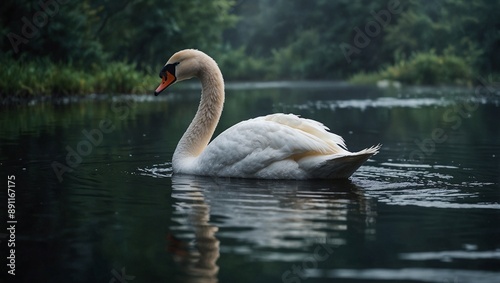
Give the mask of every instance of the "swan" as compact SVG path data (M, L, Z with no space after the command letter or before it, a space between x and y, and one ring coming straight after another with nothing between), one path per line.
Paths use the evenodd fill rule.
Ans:
M195 77L201 81L202 90L200 103L195 116L178 143L172 158L173 174L186 174L212 176L269 179L341 179L348 178L369 158L378 152L380 144L357 152L349 152L342 137L331 132L322 123L290 114L276 113L243 121L229 128L210 142L221 115L225 98L223 76L216 62L209 56L201 51L193 49L186 49L176 53L169 59L160 72L161 83L154 92L156 96L172 84Z

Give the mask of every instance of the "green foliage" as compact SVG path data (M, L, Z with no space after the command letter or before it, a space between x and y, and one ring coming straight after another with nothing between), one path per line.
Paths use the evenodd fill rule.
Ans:
M387 13L391 0L360 1L259 0L251 1L219 0L208 1L196 0L143 0L109 1L95 0L67 1L45 0L41 2L5 0L0 3L0 30L4 36L0 40L1 60L6 61L7 70L1 70L0 92L4 94L18 93L27 94L55 92L61 94L100 92L141 92L152 87L149 83L154 80L154 87L158 70L173 53L183 48L197 48L213 56L219 64L227 80L326 79L340 79L350 77L353 82L375 82L377 77L395 79L408 83L436 84L445 83L467 83L474 74L480 75L500 73L500 17L496 14L500 7L500 1L478 0L459 0L399 1L398 12L390 13L384 25L376 15ZM378 30L367 37L368 23L380 25ZM359 31L363 33L368 44L359 47ZM347 56L342 46L352 46L353 53ZM47 19L33 17L40 12L47 14ZM52 3L50 7L42 7L39 3Z
M225 52L222 52L217 56L215 58L222 70L225 80L263 80L267 78L263 74L269 73L269 65L267 60L248 56L245 52L244 48L241 47L237 49L226 48Z
M7 0L0 3L0 27L4 35L0 42L0 48L2 52L15 58L33 59L43 57L48 57L54 61L69 62L100 62L107 57L101 45L96 39L92 27L99 21L96 10L90 0L78 1L60 1L65 4L54 1L19 1ZM48 3L52 4L44 9L39 3ZM14 35L22 39L19 41L15 40L11 42Z
M315 30L309 30L301 33L300 37L289 45L272 51L272 62L270 70L270 76L274 78L291 79L311 79L324 78L325 76L321 73L323 69L323 55L326 53L317 52L316 48L310 48L310 46L317 46L321 43L320 36Z
M500 72L500 58L498 50L500 46L500 35L499 28L500 20L496 14L500 7L500 1L477 0L473 1L459 0L449 0L433 1L431 5L427 5L421 1L411 0L407 10L399 18L397 25L391 25L387 27L387 33L384 39L384 49L400 57L408 57L415 52L430 52L434 51L439 54L448 54L464 58L470 67L481 71L492 72Z
M16 61L12 58L4 57L0 61L3 66L10 66L7 68L0 68L0 95L5 96L19 96L28 97L38 95L51 95L55 96L66 95L77 95L95 93L143 93L152 92L153 88L160 81L157 77L137 70L133 64L117 62L108 64L103 67L94 66L89 69L85 70L76 67L69 64L56 64L47 59L41 59L29 61Z
M404 83L415 84L423 84L427 85L440 84L466 84L471 82L473 78L469 64L463 59L453 55L447 55L439 56L432 52L428 53L417 53L408 60L402 60L394 65L387 68L381 72L382 76L392 80L400 81Z
M8 0L0 2L0 30L4 36L0 39L1 59L6 67L0 69L0 94L5 95L24 95L47 94L62 95L101 92L147 92L158 83L157 72L172 53L184 48L197 48L213 54L219 51L222 44L223 31L233 25L237 17L229 11L235 3L231 0L202 1L198 0L171 0L166 2L154 0L103 1L97 0L69 1L43 0L44 1L21 1ZM39 3L51 3L44 6Z
M367 2L363 3L356 1L310 1L302 0L296 1L278 0L274 1L264 0L242 2L235 11L240 16L240 20L235 28L226 31L226 39L238 48L243 47L247 55L268 62L261 71L263 78L274 79L327 79L338 78L350 72L364 68L373 68L377 65L368 52L360 53L360 61L348 64L338 44L352 41L352 31L354 26L362 26L372 19L370 14L370 10L380 10L387 4L383 1ZM380 40L374 40L370 48L379 45Z
M391 13L384 27L373 15L388 10L389 1L315 1L257 0L244 2L236 8L236 12L241 19L236 28L226 33L226 38L238 48L243 47L247 55L268 62L261 70L262 78L275 79L328 79L349 77L356 73L355 81L374 81L382 66L395 65L391 72L403 72L400 76L405 82L420 83L455 83L469 80L472 73L480 74L500 72L500 33L498 28L500 20L496 13L500 8L500 1L478 0L471 1L461 0L399 1L398 13ZM357 46L355 38L357 34L356 29L362 30L369 43L365 46ZM356 48L348 63L340 47L342 43ZM367 24L378 22L380 30L372 36L366 36ZM401 67L411 62L411 66ZM416 75L412 80L410 75Z
M122 93L144 93L151 92L155 86L155 84L159 84L160 80L157 76L152 76L152 71L149 74L137 71L137 69L134 64L129 64L122 62L113 62L107 65L106 65L104 69L94 69L93 84L94 92L103 93L107 92Z
M474 79L472 72L468 63L462 58L452 55L438 55L433 52L426 53L416 53L407 60L400 60L395 64L387 67L377 72L365 73L359 73L351 77L349 81L356 84L374 84L380 80L385 79L402 82L408 84L432 85L441 84L453 84L466 85L471 83Z
M123 1L113 0L103 1L99 0L65 1L45 0L40 2L52 4L44 8L36 1L25 1L4 0L0 5L0 29L5 35L14 34L28 41L12 45L8 36L3 36L0 45L1 51L15 58L33 59L40 57L47 57L57 62L71 62L81 65L105 64L110 61L134 61L138 67L161 65L174 52L184 48L198 48L209 52L217 50L221 45L222 32L233 25L237 18L229 12L234 4L232 0L215 0L211 1L191 0L172 0L168 1L148 0L141 1L133 0ZM33 17L40 12L46 15L46 22L42 18ZM31 25L36 31L30 32L31 28L24 27ZM27 19L28 25L23 18Z
M232 26L236 21L236 16L228 12L234 4L232 0L215 0L211 1L193 0L171 0L166 3L157 0L135 1L125 2L116 0L114 1L95 1L100 11L101 22L96 32L98 41L102 44L104 50L108 52L112 59L120 61L125 60L133 61L140 67L161 66L176 51L187 48L196 48L212 54L217 52L222 45L222 34L224 30Z

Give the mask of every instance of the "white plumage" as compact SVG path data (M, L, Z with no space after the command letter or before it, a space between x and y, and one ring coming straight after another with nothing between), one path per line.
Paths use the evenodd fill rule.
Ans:
M177 147L172 161L174 173L179 173L214 176L275 179L347 178L370 157L378 152L380 145L352 153L347 150L343 138L330 132L322 123L290 114L274 114L243 121L229 128L208 144L222 111L224 92L222 76L215 62L208 55L196 50L185 50L177 53L168 61L164 69L175 65L175 74L160 73L163 81L154 94L157 94L174 82L196 76L200 78L203 88L201 101L196 115ZM173 75L175 79L169 79L168 75Z

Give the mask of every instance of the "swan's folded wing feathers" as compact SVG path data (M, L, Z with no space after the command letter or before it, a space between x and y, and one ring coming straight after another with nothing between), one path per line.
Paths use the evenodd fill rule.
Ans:
M296 115L292 114L287 114L277 113L279 114L274 114L263 117L265 120L272 121L297 129L310 134L321 139L326 142L330 144L340 145L344 148L347 148L344 139L340 136L333 133L329 132L329 128L317 121L300 117Z
M294 115L274 114L241 122L228 129L213 140L199 157L198 162L208 166L198 166L211 172L198 172L202 174L221 175L231 175L231 172L244 172L248 177L275 162L305 154L333 154L346 152L339 145L344 145L344 141L340 136L327 132L326 128L319 122L300 118Z

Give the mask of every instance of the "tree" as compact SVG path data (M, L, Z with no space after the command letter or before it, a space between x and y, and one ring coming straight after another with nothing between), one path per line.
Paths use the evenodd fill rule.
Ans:
M203 1L199 0L171 0L167 1L153 0L130 0L126 1L110 0L106 1L90 0L77 1L45 0L38 2L5 0L0 5L1 14L0 29L8 36L2 37L1 50L11 56L32 59L40 57L50 57L53 61L71 62L85 65L100 64L113 60L137 62L139 66L150 66L165 61L170 54L182 48L199 48L209 52L221 46L222 31L235 23L236 17L230 14L230 9L234 3L230 0Z
M499 30L500 22L496 12L500 9L500 1L477 0L473 1L458 0L412 1L407 11L402 14L397 25L390 26L384 41L384 49L398 57L406 58L416 52L436 52L440 54L449 54L458 56L465 59L470 65L474 65L477 69L487 72L500 72L500 56L498 52L500 45L500 34Z

